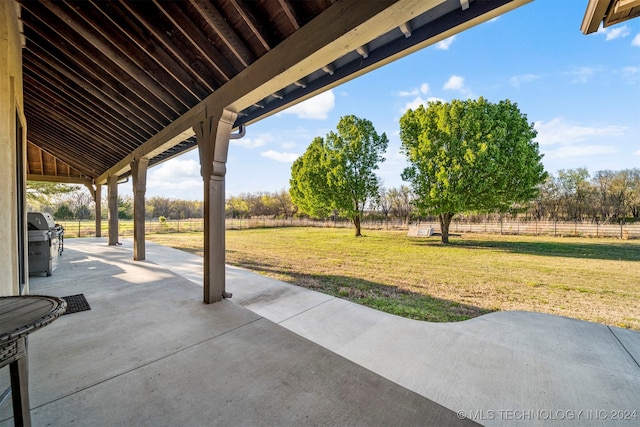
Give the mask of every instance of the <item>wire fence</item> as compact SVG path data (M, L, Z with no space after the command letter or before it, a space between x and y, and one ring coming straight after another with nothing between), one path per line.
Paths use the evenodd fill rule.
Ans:
M584 237L604 237L624 239L640 239L640 223L601 224L593 222L541 221L529 221L506 219L501 220L489 219L471 219L459 218L452 221L449 232L454 234L477 233L520 235L534 235ZM275 219L271 218L252 218L250 219L226 219L226 229L232 230L260 228L293 227L352 228L353 224L345 219L327 220L315 220L304 218ZM202 232L204 228L203 219L192 219L170 220L162 221L148 219L145 223L145 233L154 233ZM432 228L435 233L440 233L439 221L416 221L408 223L398 219L362 221L361 226L363 230L408 230L412 228ZM79 221L58 221L65 229L65 237L82 237L95 236L95 220L81 220ZM133 236L133 220L120 220L118 228L121 236ZM102 221L102 236L108 235L108 222Z

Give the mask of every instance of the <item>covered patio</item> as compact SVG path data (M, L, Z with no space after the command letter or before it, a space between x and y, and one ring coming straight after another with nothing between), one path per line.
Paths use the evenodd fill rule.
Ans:
M68 239L59 268L52 277L32 277L32 293L60 296L83 294L92 309L62 316L52 324L29 336L30 389L33 425L107 425L418 425L422 426L471 425L470 419L487 426L558 424L573 420L578 425L636 425L640 390L640 333L557 316L520 312L494 313L464 322L436 324L402 318L227 266L228 286L234 297L211 306L200 303L203 258L148 242L148 260L132 261L133 241L124 239L122 246L109 246L104 238ZM0 426L12 425L11 400L0 405ZM4 371L0 389L9 383Z

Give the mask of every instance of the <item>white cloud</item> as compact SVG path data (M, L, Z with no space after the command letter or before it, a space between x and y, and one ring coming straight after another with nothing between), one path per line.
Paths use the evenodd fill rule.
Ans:
M540 146L548 146L558 144L564 146L588 147L588 145L574 145L577 143L596 139L600 140L609 138L622 136L627 128L625 127L612 125L602 126L585 126L568 123L561 117L555 118L548 122L538 121L533 124L538 133L536 140ZM600 144L599 147L605 147Z
M640 47L640 33L638 33L632 40L631 44L632 46L636 46Z
M261 156L274 160L281 162L290 163L296 160L300 155L295 153L280 152L273 150L269 150L267 151L261 152Z
M159 194L178 199L197 199L202 197L202 193L203 181L200 174L200 166L197 160L189 159L184 160L179 158L174 158L155 167L150 168L148 174L147 183L148 193Z
M174 158L153 168L149 169L148 175L149 175L148 181L152 179L155 180L178 179L191 178L195 177L200 178L200 165L196 160L190 159L182 160L184 159Z
M622 27L610 28L606 28L600 27L597 32L605 35L605 41L610 41L618 38L622 38L630 35L630 31L627 25L623 25Z
M434 102L438 101L445 102L444 100L436 97L429 97L425 99L420 97L416 97L415 99L405 104L403 108L400 111L401 114L404 114L407 110L411 109L412 110L416 110L420 105L424 105L426 107L429 102Z
M632 154L636 156L640 156L640 150L638 150L632 153Z
M396 94L400 97L417 96L421 94L425 95L429 93L430 89L429 84L427 83L422 83L419 88L415 88L411 90L407 91L401 91Z
M302 119L323 120L327 119L329 113L335 106L335 95L333 90L329 90L313 97L289 108L281 112L283 114L293 114Z
M459 92L466 98L474 98L473 94L471 90L465 86L464 77L456 75L452 75L443 86L443 90L451 90Z
M599 155L612 154L618 151L615 147L603 145L571 145L567 146L563 146L553 149L544 150L545 158L548 159L572 159L580 157L586 157Z
M451 45L455 39L457 37L454 35L435 44L435 48L441 50L448 50Z
M596 69L589 67L578 67L573 70L567 73L571 76L574 78L569 82L574 83L587 83L595 73Z
M234 145L249 149L257 148L265 145L270 142L274 139L272 135L268 134L260 134L255 137L244 136L243 138L230 140L230 143Z
M515 76L513 77L509 80L512 86L516 87L520 87L520 85L524 83L528 83L536 80L540 78L540 76L539 75L531 74L525 74L523 75Z

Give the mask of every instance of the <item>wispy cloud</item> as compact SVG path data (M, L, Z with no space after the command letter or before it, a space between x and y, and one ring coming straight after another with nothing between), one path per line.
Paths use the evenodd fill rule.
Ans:
M520 85L534 81L540 78L541 77L540 75L532 74L525 74L517 76L511 77L509 81L511 85L517 88L521 86Z
M600 27L597 32L598 33L605 35L605 41L609 41L614 40L618 38L622 38L630 35L630 28L626 25L622 25L624 26L613 28L606 28Z
M448 90L457 91L465 97L470 98L474 97L471 90L466 86L463 76L453 75L444 83L443 88L444 90Z
M421 94L425 95L429 93L430 89L428 83L422 83L420 87L411 89L412 90L401 91L397 93L397 96L402 97L414 96L418 96Z
M441 50L448 50L451 45L455 39L457 37L454 35L435 44L435 48Z
M578 67L568 72L567 74L572 77L570 83L587 83L596 72L597 71L595 68L583 66L584 67Z
M185 159L175 158L149 170L148 183L153 187L154 191L169 194L178 194L177 198L184 194L184 190L195 190L196 194L202 188L203 182L200 173L200 166L198 162L192 159Z
M273 150L266 150L268 151L260 152L261 156L267 158L281 162L287 163L291 163L297 159L301 155L294 153L280 152Z
M632 154L636 156L640 156L640 149L636 151L632 153Z
M557 117L547 122L539 121L535 122L534 126L538 133L536 140L541 146L559 144L564 145L568 145L593 139L598 139L623 136L627 128L623 126L610 125L588 126L574 124L566 122L563 118Z
M250 149L261 147L272 141L273 141L274 137L270 134L260 134L255 137L245 137L238 139L230 140L231 144L245 148Z
M587 157L599 155L611 154L618 153L616 147L603 145L573 145L569 146L564 146L553 149L544 150L545 159L573 159L583 157Z
M638 33L632 40L631 45L634 46L640 47L640 33Z
M333 90L329 90L282 111L281 114L293 114L302 119L323 120L327 119L328 113L334 109L335 105L335 95Z

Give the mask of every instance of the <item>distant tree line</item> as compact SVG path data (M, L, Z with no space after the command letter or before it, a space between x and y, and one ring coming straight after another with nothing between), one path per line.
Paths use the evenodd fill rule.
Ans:
M556 175L550 175L540 187L539 195L535 200L525 205L514 205L508 212L515 216L523 216L534 220L569 221L587 221L601 223L635 222L640 220L640 167L615 171L608 170L598 171L592 175L584 168L559 170ZM57 220L79 219L84 220L95 219L95 206L87 190L79 186L47 186L43 189L30 182L29 208L33 211L51 212ZM284 219L305 216L292 201L288 191L283 189L276 192L256 192L229 196L226 201L226 217L231 218L265 218ZM379 196L369 203L365 212L365 219L392 220L406 224L421 217L414 204L416 197L409 186L403 185L396 188L380 187ZM203 205L202 201L188 201L162 197L152 197L146 200L146 215L149 220L164 217L169 219L202 218ZM119 218L130 220L133 216L133 202L131 197L118 196ZM102 204L102 217L107 218L107 201L105 197ZM337 218L337 212L331 211L319 219ZM35 190L41 188L41 193Z

